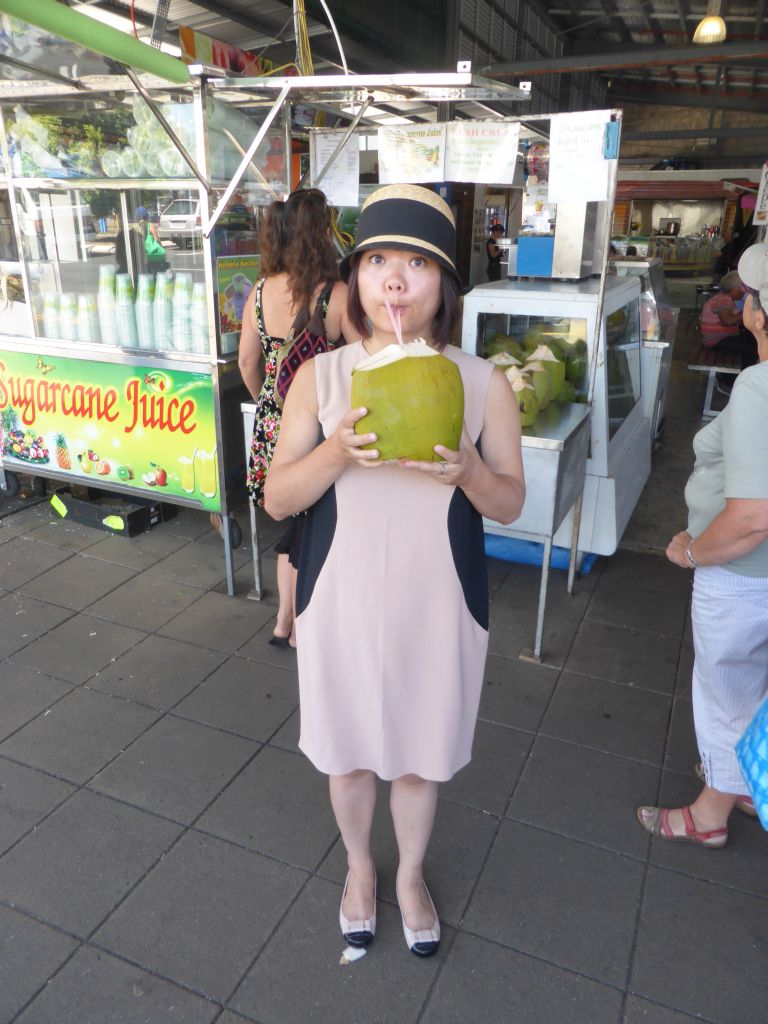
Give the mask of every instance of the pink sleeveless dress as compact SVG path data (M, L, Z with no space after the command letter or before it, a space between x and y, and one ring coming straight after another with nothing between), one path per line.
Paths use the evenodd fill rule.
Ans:
M299 567L296 623L301 711L301 749L321 772L334 775L367 768L386 781L411 773L433 781L446 781L470 759L488 642L488 592L481 517L460 489L441 484L427 475L393 466L370 471L350 465L308 513ZM360 341L314 359L322 436L329 437L350 407L351 369L367 355ZM465 395L465 420L472 442L479 444L492 365L450 346L443 353L460 367Z

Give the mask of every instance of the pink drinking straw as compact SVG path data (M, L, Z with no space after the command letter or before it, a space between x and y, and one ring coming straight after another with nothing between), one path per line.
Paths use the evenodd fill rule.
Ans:
M397 311L398 312L394 313L392 307L388 301L385 301L385 307L387 312L394 332L399 345L403 346L403 341L400 318L400 310L398 306Z

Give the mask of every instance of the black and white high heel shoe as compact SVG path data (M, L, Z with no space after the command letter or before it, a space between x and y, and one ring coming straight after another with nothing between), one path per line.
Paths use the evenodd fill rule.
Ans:
M439 918L427 886L423 883L425 891L434 915L434 922L431 928L414 931L407 926L403 912L398 900L400 908L404 936L409 949L414 955L424 958L434 955L437 951L440 942L441 934Z
M343 938L351 947L366 947L372 942L375 935L377 918L376 906L377 890L377 880L374 868L374 909L371 917L363 920L351 920L346 917L343 911L343 906L347 891L349 880L348 873L343 890L339 913L339 923Z

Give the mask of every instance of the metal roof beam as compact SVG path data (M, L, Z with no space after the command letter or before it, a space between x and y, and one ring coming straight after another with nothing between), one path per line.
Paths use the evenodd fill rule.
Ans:
M752 42L733 44L703 46L639 48L627 51L514 62L491 65L478 69L478 73L493 77L563 73L579 71L604 71L620 68L715 63L723 64L752 59L768 59L768 40L757 40Z
M744 137L764 137L766 130L765 125L756 127L734 127L685 129L650 131L622 131L622 142L677 140L688 139L716 139Z
M609 91L608 98L609 105L614 106L630 103L674 106L681 107L699 107L709 109L734 110L766 114L766 98L754 98L733 93L729 93L727 97L714 97L709 91L701 94L680 89L673 92L668 90L645 87L637 90L615 88Z

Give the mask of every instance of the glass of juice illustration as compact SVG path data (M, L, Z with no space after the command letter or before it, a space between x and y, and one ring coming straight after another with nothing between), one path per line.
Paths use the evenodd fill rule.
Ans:
M195 455L198 453L196 448L191 457L187 456L180 457L178 460L180 464L180 482L182 490L187 493L193 493L195 489Z
M197 484L203 496L212 497L217 493L217 466L216 449L210 452L197 448L195 455L195 464L197 480Z

